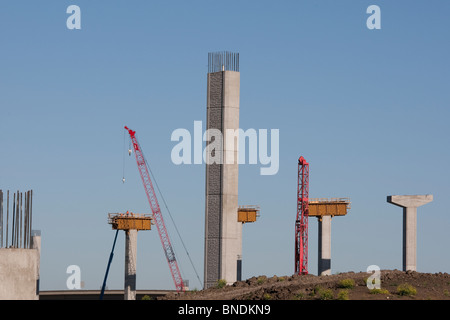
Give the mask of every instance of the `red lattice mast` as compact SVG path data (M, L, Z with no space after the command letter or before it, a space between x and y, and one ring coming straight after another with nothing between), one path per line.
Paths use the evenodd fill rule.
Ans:
M184 291L184 287L181 275L175 256L161 212L159 204L155 193L146 162L139 144L135 135L136 132L125 126L125 128L128 132L132 141L137 164L145 190L153 215L164 251L168 262L173 280L177 291Z
M297 205L297 213L295 225L295 274L308 274L308 219L309 207L308 209L309 201L309 163L301 156L298 161L298 182Z

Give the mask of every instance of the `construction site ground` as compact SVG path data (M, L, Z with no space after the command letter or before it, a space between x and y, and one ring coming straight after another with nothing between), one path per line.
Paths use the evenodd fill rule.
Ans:
M193 290L180 293L172 293L157 299L164 300L450 300L450 273L422 273L411 271L404 272L397 270L381 270L380 277L380 290L372 291L367 288L366 281L372 275L365 272L349 272L326 276L306 275L278 276L269 277L263 276L253 277L243 281L236 282L232 285L220 286L203 290Z

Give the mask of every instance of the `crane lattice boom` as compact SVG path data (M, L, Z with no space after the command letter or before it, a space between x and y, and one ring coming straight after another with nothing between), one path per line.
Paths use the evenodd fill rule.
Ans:
M297 205L297 213L295 227L295 274L308 274L308 229L309 197L309 163L301 156L298 161L298 182Z
M138 168L153 215L164 251L168 262L172 277L177 291L184 291L184 286L174 251L171 244L157 198L155 193L146 162L134 131L125 126L125 128L128 132L132 142Z

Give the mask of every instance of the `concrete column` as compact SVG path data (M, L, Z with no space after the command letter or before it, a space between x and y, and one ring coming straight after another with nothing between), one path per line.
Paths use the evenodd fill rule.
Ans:
M126 230L125 256L125 273L124 296L124 300L136 300L136 273L137 251L137 230L133 229L130 230Z
M416 255L417 241L417 207L408 207L403 209L403 265L403 271L412 270L416 271L417 259Z
M241 223L238 224L237 239L237 243L238 247L237 254L237 272L236 281L242 281L242 232L243 224Z
M237 262L239 253L239 243L238 238L239 228L243 225L237 221L238 197L238 139L233 142L227 140L227 130L232 130L236 133L239 128L239 98L240 76L239 72L229 71L224 71L223 74L223 142L223 163L222 168L223 172L222 179L222 220L221 243L221 278L226 280L228 285L237 281Z
M206 154L213 149L214 157L217 163L206 163L205 234L204 288L216 285L218 280L225 279L229 285L237 280L237 268L239 251L238 236L240 223L237 222L238 197L238 136L228 141L226 137L227 129L238 133L239 125L239 99L240 77L239 71L224 71L208 73L207 110L207 130L216 129L223 137L222 141L218 141L216 136L207 143Z
M331 222L332 216L322 216L318 223L318 238L319 242L318 249L318 275L331 275Z
M387 197L387 202L399 206L403 208L403 259L402 257L403 265L403 271L407 271L409 270L416 271L417 261L416 255L417 249L417 207L421 206L432 201L433 201L433 195L407 195L401 196L395 195Z
M40 286L40 263L41 243L41 234L40 230L32 230L31 239L31 249L33 249L37 250L37 256L36 281L36 294L37 298L39 296Z

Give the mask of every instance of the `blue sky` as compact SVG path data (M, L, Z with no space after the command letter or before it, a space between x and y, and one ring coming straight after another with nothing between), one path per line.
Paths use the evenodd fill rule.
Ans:
M242 129L280 129L280 170L275 176L259 176L260 165L240 165L239 204L260 204L261 216L257 223L245 225L243 235L243 278L260 275L291 275L294 269L294 224L296 208L297 159L302 154L310 163L310 197L349 197L353 205L347 217L335 217L332 222L332 272L363 271L373 263L384 269L402 269L402 209L386 203L386 196L396 194L434 194L434 201L418 209L418 272L450 272L450 257L446 248L450 241L450 213L445 203L449 192L450 129L448 125L450 97L450 31L448 24L449 2L444 0L424 1L218 1L74 1L1 1L0 13L0 189L7 190L34 190L34 228L42 231L41 290L66 289L66 268L73 264L80 266L85 289L97 289L101 286L114 235L107 221L107 213L128 210L145 213L150 211L134 159L127 156L124 164L124 124L136 130L139 140L202 281L203 277L204 201L204 165L174 165L171 160L171 133L178 128L193 130L194 121L206 119L207 52L228 50L240 53L241 90L240 103L240 125ZM156 229L138 235L138 288L173 289L173 284ZM163 212L183 275L195 288L201 286L164 209ZM119 238L108 282L109 289L123 287L124 233ZM310 218L309 269L314 275L317 271L317 222ZM366 8L373 3L381 7L381 30L368 30ZM71 3L81 7L81 30L68 30L66 9ZM121 182L124 167L126 183Z

